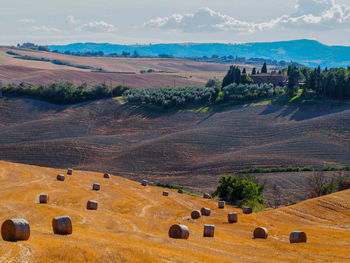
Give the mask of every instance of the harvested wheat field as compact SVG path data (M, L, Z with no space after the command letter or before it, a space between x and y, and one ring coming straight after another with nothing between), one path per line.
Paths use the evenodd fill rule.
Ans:
M28 241L10 242L0 240L0 262L349 262L350 258L350 190L303 202L297 205L276 210L245 215L240 210L227 205L224 209L217 209L217 200L211 200L180 194L169 189L169 198L160 198L163 189L150 186L143 187L140 183L114 176L109 180L104 180L101 174L94 172L76 171L63 182L56 181L56 175L67 170L45 168L0 161L0 181L2 188L0 195L0 219L1 223L10 218L24 218L29 222L31 234ZM53 218L68 215L72 219L73 234L64 236L54 234L51 223ZM169 228L174 224L182 224L188 226L190 233L188 239L169 239L168 234ZM304 231L307 235L307 243L289 244L289 234L293 231ZM212 210L211 216L193 220L190 216L192 210L206 206ZM253 231L257 226L266 227L270 233L267 239L253 239ZM215 225L215 238L203 238L203 224ZM99 203L99 211L86 210L86 202L92 199ZM227 221L228 212L238 212L239 222L231 225ZM48 204L38 204L38 195L43 192L51 195ZM90 189L92 182L100 182L102 190L97 192Z

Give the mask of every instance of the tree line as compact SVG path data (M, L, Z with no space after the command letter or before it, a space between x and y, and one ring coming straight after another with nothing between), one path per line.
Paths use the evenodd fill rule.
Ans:
M158 106L164 108L169 108L177 106L183 106L187 105L196 104L210 103L215 101L219 90L215 87L160 87L158 88L154 88L140 89L134 88L127 90L124 94L128 102L135 104L141 104L153 106Z
M83 102L91 100L101 99L111 97L120 96L127 90L131 87L119 85L113 88L110 87L104 83L98 84L93 87L94 88L89 89L87 83L82 83L81 85L75 86L72 82L62 81L48 86L44 85L36 86L28 86L24 84L16 85L9 85L1 88L3 96L14 96L27 97L47 101L56 104L71 104Z
M318 95L334 99L350 99L350 68L341 68L321 69L320 66L314 69L307 67L299 67L295 64L291 64L288 68L287 72L288 76L288 90L291 92L300 86L303 86L304 90L308 90L316 92Z

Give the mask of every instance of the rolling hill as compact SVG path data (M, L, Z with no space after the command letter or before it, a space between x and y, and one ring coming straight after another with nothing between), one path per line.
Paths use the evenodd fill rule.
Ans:
M226 56L230 55L251 58L255 57L278 60L293 61L310 66L337 67L341 66L346 67L350 64L350 47L344 46L328 46L313 40L302 39L298 40L275 42L249 43L226 44L222 43L194 43L172 44L131 45L117 45L105 43L75 43L67 45L51 45L49 49L64 52L68 50L73 52L102 51L107 54L114 53L121 54L123 50L131 53L135 51L142 55L157 56L160 54L171 54L177 57L188 57L205 56L209 57L215 54L219 56Z
M72 167L78 169L101 171L108 171L120 176L135 180L145 178L155 181L182 185L197 193L214 190L220 175L251 167L296 166L349 166L350 142L350 106L333 109L326 109L321 106L310 108L288 107L276 104L266 105L245 105L232 107L223 111L201 112L192 111L178 112L166 112L148 111L124 105L113 99L101 100L66 106L60 106L35 100L14 98L2 98L0 102L0 159L16 162L52 167ZM306 181L310 173L283 173L281 174L259 174L258 179L262 182L266 181L270 186L276 182L284 190L284 201L305 200L310 194Z
M350 190L303 202L297 205L269 211L245 215L239 209L226 205L225 209L217 209L217 201L180 194L174 191L169 191L169 197L162 196L162 189L150 186L144 187L138 183L113 175L111 179L104 179L101 173L75 170L64 182L56 181L56 175L67 171L0 161L0 180L2 187L0 194L0 223L10 218L24 218L30 223L31 235L28 241L10 242L0 241L0 262L40 263L45 262L178 262L340 262L348 262L350 258L350 236L348 232L350 224ZM67 215L71 217L73 226L73 234L66 236L53 235L51 223L52 217ZM168 238L168 228L176 222L189 226L190 235L188 240L177 240ZM305 231L308 239L307 243L289 244L289 233L296 230ZM207 207L213 211L211 217L203 217L195 221L190 218L191 210ZM268 239L264 240L252 239L252 233L256 226L268 227L269 233ZM215 238L203 238L203 224L215 224ZM85 210L86 202L91 199L99 201L98 211ZM227 212L238 212L238 223L227 224ZM47 193L50 197L49 204L38 204L38 195L42 193ZM94 182L101 183L101 191L91 191Z
M38 51L22 50L0 47L0 81L2 85L24 83L32 85L51 84L63 80L69 81L77 85L86 82L91 86L104 82L115 86L123 84L139 88L171 86L203 86L210 77L217 76L222 77L230 66L217 63L209 63L195 62L181 59L133 58L81 57ZM152 73L140 74L141 70L148 70L150 69L155 70ZM101 71L96 71L86 68L88 67L103 70ZM22 59L18 57L28 57L31 59ZM18 55L12 55L7 52L12 52Z

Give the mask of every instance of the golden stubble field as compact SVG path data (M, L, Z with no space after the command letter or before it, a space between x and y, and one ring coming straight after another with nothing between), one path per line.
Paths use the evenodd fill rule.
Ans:
M0 161L0 219L1 223L10 218L24 218L30 223L31 235L29 241L11 242L0 241L0 262L350 262L350 190L300 203L294 206L244 216L240 209L228 206L223 209L217 209L217 200L208 200L183 194L170 190L168 197L162 196L163 189L150 186L144 187L137 182L114 176L110 179L103 179L103 173L76 171L63 182L56 181L56 174L61 173L66 174L66 170L37 167ZM53 217L70 215L73 225L73 234L68 236L53 235L51 223ZM189 240L176 240L168 238L168 228L175 223L186 224L190 230ZM289 244L289 233L295 230L305 231L308 237L307 244ZM212 208L212 216L193 221L190 217L191 211L203 207ZM269 235L267 240L252 239L252 233L256 226L268 227ZM214 238L203 238L203 224L212 224L216 226ZM238 224L227 224L227 212L238 212ZM91 199L99 201L99 207L97 211L86 210L86 202ZM38 204L39 193L47 193L51 196L48 204ZM101 184L101 191L91 191L94 182Z

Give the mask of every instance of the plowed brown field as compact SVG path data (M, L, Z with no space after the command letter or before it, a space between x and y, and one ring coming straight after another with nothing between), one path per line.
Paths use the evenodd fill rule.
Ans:
M144 111L119 104L116 100L109 99L68 106L59 106L33 100L32 99L0 99L0 159L52 167L71 167L81 169L112 172L117 175L136 180L146 177L151 180L183 185L195 192L213 191L220 175L251 167L292 166L316 166L320 167L324 165L349 166L350 142L350 109L346 107L337 111L303 110L275 105L239 107L220 112L172 112L164 113ZM279 174L259 174L257 179L267 182L270 186L275 183L283 189L285 201L302 200L308 197L310 191L307 184L307 178L311 173L283 173ZM268 200L271 196L269 190L266 193ZM333 172L326 176L334 176Z

